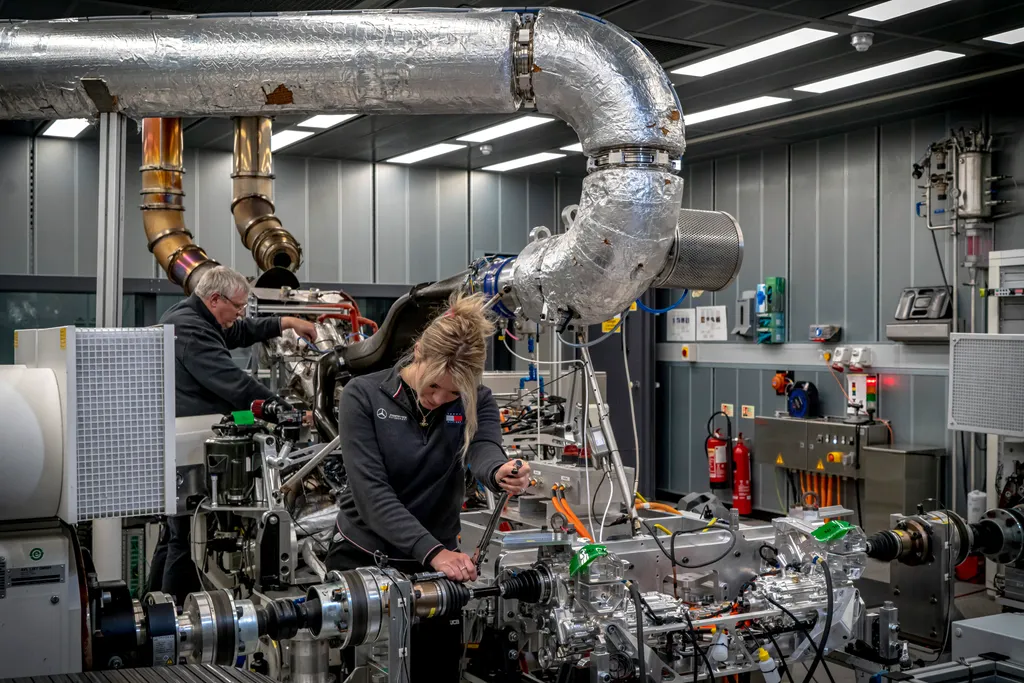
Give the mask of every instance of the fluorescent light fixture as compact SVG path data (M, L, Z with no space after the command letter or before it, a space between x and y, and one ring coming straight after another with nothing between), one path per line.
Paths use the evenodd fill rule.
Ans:
M863 83L938 64L965 56L962 54L938 50L879 65L795 88L799 91L810 92L819 94Z
M560 149L563 151L579 153L583 153L582 143L577 143L575 144L561 147Z
M272 135L271 142L271 151L277 151L282 149L315 134L315 131L309 131L291 129L281 131Z
M557 153L547 152L543 152L485 167L481 170L488 171L495 171L500 172L512 170L560 158L564 158L567 155Z
M808 28L802 28L791 32L697 62L673 69L671 73L690 76L702 77L765 58L825 39L837 35L837 32Z
M394 157L386 160L388 163L411 164L441 155L446 154L459 149L464 149L466 146L449 143L440 143L415 151Z
M769 96L763 96L703 111L684 115L684 123L690 125L725 117L791 101L789 98L785 98Z
M327 129L338 125L359 115L357 114L343 114L341 115L320 115L314 116L296 125L304 128Z
M42 133L42 136L68 138L76 138L90 126L90 122L87 119L77 118L71 119L61 119L53 121Z
M504 136L523 131L554 120L548 117L527 115L456 138L460 141L474 143L483 143Z
M1014 45L1024 41L1024 27L1020 27L1012 30L986 37L983 40L1010 45Z
M849 16L881 22L950 2L952 0L890 0L848 14Z

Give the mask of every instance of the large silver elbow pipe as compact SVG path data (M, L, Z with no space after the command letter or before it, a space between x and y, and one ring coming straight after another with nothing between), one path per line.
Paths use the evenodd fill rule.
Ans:
M98 112L115 111L131 116L227 116L334 113L514 113L525 102L572 125L590 161L575 224L569 232L532 243L505 274L510 288L507 302L523 316L535 320L571 317L584 324L609 318L646 290L665 267L674 238L683 182L670 169L685 149L682 110L667 75L645 49L628 34L598 18L567 10L543 9L535 13L494 10L355 12L228 17L181 17L14 23L0 27L0 118L62 118L95 116Z

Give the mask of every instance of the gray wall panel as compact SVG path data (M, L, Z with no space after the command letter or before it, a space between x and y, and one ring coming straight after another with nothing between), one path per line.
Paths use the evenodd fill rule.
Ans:
M816 262L818 269L817 282L818 298L815 319L807 320L800 316L795 316L789 338L794 341L806 339L809 325L817 323L837 323L846 329L846 237L847 233L846 214L846 135L838 135L821 140L818 149L818 174L819 182L817 224L818 245Z
M763 221L761 244L762 250L760 255L762 276L788 276L788 268L789 232L788 228L789 194L788 190L789 176L789 155L787 147L775 147L763 151L763 189L761 198ZM746 250L744 259L755 258L755 254Z
M762 223L763 213L763 192L762 181L764 177L762 166L762 153L758 153L741 156L739 160L739 199L737 212L735 216L739 222L744 236L744 248L746 253L756 258L745 258L737 280L736 295L747 290L755 290L757 282L763 282L762 262L763 227ZM733 314L732 306L728 313Z
M437 170L431 169L423 169L412 167L409 171L409 191L408 195L409 215L409 259L408 282L417 283L430 281L438 279L438 221L439 183Z
M556 181L557 185L556 200L556 209L558 221L558 231L561 231L561 211L567 206L579 203L582 189L582 179L573 177L558 177Z
M468 221L469 201L468 172L438 169L439 192L438 205L439 248L439 276L443 278L463 270L470 260L469 249L469 230Z
M141 211L139 207L141 202L141 176L137 169L141 163L141 147L132 144L127 146L126 154L125 203L122 270L124 277L139 278L153 277L157 269L154 259L147 247L147 239L143 228ZM196 219L196 212L186 212L186 224L195 234L195 227L190 220ZM200 241L209 253L209 246ZM228 256L218 257L211 254L214 258L228 258Z
M529 175L528 180L528 199L529 211L527 221L528 230L538 226L545 226L554 233L557 220L556 203L556 179L552 177Z
M30 190L29 176L30 140L26 138L0 136L0 204L3 208L5 225L4 231L5 241L4 248L0 250L0 273L9 274L28 274L30 270L29 265L30 212L29 199Z
M878 334L875 311L877 296L877 138L875 129L867 129L846 135L846 238L845 243L846 275L844 288L846 317L843 339L847 341L878 341Z
M341 280L345 282L360 283L373 282L374 276L373 256L374 252L374 164L356 161L343 161L340 181L342 201L340 235L342 255Z
M309 180L307 160L303 158L279 156L274 159L274 196L276 213L282 224L307 250L311 245L309 235L309 207L313 199ZM255 274L257 270L250 255L245 248L235 229L232 242L233 267L246 274ZM304 258L297 275L300 281L309 281L309 258ZM232 156L225 154L225 164L230 168Z
M528 177L521 175L501 175L499 179L500 195L500 224L499 249L502 253L511 254L517 254L525 246L530 228L528 224Z
M714 203L715 209L729 213L735 217L739 212L739 161L737 157L730 157L715 162L715 180ZM731 314L737 297L736 292L736 283L734 282L722 291L714 293L712 301L717 305L725 305L729 314ZM704 300L699 301L705 305Z
M303 243L303 256L309 281L318 282L329 282L340 281L340 249L339 240L342 227L341 214L340 177L340 162L333 160L310 159L308 163L309 191L308 216L308 240Z
M39 137L36 143L36 157L35 228L36 244L34 273L44 275L57 275L74 273L77 248L76 174L77 164L76 156L78 144L73 140Z
M818 141L793 145L791 150L790 231L790 248L791 258L787 286L788 296L787 319L790 340L800 339L800 332L818 321L817 284L819 280L817 239L818 227L817 219L818 203Z
M471 255L473 259L478 258L487 253L495 253L500 251L500 219L501 211L500 174L476 171L471 173L470 187Z
M376 282L395 284L408 282L407 254L408 246L408 179L409 169L397 164L377 164L376 220L377 268Z
M231 179L232 161L231 153L199 150L191 173L195 181L194 202L195 210L186 214L186 224L195 236L196 242L204 248L210 257L247 275L254 275L256 271L255 265L242 244L237 232L230 209L232 193L232 183ZM275 202L278 215L289 230L295 230L294 219L296 214L304 216L304 206L294 209L294 204L282 190L280 179L275 185ZM277 165L276 171L279 175L289 168L282 169ZM290 181L284 182L286 188Z
M709 486L708 464L706 453L703 449L704 438L706 434L706 424L712 412L718 409L713 391L714 383L713 370L705 367L694 367L690 372L690 383L688 395L689 416L688 414L689 446L686 462L686 469L689 474L689 488L683 486L680 490L684 492L689 490L706 491Z
M691 190L690 195L690 208L708 210L715 209L715 162L707 161L688 166L691 174L690 179Z
M86 276L96 274L96 268L98 249L97 239L98 233L98 143L80 143L77 148L77 188L76 192L77 200L77 228L78 232L76 268L74 274ZM139 211L140 198L125 196L125 212Z
M914 206L912 200L914 183L908 170L919 152L912 149L912 121L884 125L879 132L882 152L879 163L879 287L878 308L879 330L884 330L884 325L891 320L901 291L912 283L912 239Z

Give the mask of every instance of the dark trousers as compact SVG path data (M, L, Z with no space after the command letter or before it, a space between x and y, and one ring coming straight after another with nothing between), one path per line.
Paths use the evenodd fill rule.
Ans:
M203 590L199 579L197 569L191 557L191 539L190 530L191 516L186 516L166 517L161 527L161 533L150 568L148 591L163 591L173 596L177 606L182 606L187 594Z
M460 679L461 658L464 652L461 614L422 620L413 626L410 633L411 649L411 663L409 671L410 680L414 683L430 681L440 683L457 683ZM332 544L325 563L328 570L345 571L361 567L374 566L375 562L372 556L344 541ZM430 571L417 563L407 562L398 567L404 573L409 574L424 571Z

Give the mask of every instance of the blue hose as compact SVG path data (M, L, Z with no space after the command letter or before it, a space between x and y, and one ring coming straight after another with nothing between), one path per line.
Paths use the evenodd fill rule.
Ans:
M688 293L688 289L684 289L683 293L675 303L668 307L660 309L653 309L647 306L638 299L635 301L640 309L646 312L654 315L658 315L666 313L674 309L680 305L686 297Z

